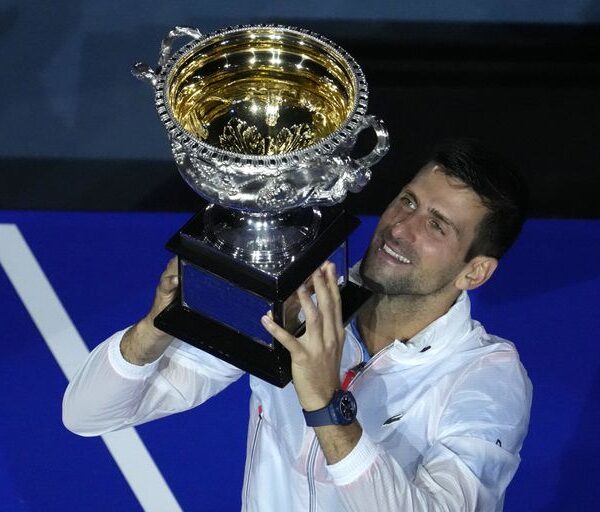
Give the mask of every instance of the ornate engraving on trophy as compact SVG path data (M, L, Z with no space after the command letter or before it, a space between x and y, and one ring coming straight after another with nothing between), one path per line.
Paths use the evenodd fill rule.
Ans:
M284 127L279 130L274 137L262 135L256 126L249 126L247 122L237 118L232 118L228 122L219 138L220 145L222 149L236 153L258 155L268 155L281 154L300 150L312 144L314 140L314 134L308 124L295 124L289 127Z

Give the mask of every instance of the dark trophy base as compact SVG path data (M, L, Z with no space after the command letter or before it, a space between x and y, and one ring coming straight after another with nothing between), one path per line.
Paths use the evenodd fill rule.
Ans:
M344 323L348 322L371 295L369 291L348 281L347 270L347 238L360 222L340 207L323 209L317 235L286 265L275 272L267 272L218 250L207 236L204 211L194 216L167 244L167 248L179 257L180 288L178 297L155 318L155 325L160 329L272 384L283 387L291 381L290 353L261 326L260 318L270 310L275 321L286 328L286 301L309 276L326 260L334 261L338 270ZM303 330L303 325L292 327L297 335Z

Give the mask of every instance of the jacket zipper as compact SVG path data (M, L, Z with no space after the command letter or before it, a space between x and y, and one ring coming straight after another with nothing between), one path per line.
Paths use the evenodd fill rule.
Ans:
M316 460L318 449L318 440L315 433L315 436L311 444L307 460L307 477L309 489L309 512L316 512L316 489L315 482ZM343 385L344 389L349 389L352 384L370 368L373 362L380 358L392 345L391 343L374 356L366 363L361 358L361 362L347 372L346 376L350 375L351 376L348 381L345 377Z
M318 445L316 435L312 442L307 460L307 476L309 491L309 512L315 512L316 502L315 470L316 463L317 447Z
M258 418L257 423L252 440L251 450L248 463L248 470L247 468L245 483L243 491L244 501L244 510L248 510L249 481L250 482L256 449L258 442L259 435L262 424L263 418L262 409L262 405L258 405Z

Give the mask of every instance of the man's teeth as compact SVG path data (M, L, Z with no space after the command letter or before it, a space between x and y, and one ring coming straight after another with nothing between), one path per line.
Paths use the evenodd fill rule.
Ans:
M388 245L384 243L383 247L383 251L394 258L403 263L410 264L411 262L410 260L392 250Z

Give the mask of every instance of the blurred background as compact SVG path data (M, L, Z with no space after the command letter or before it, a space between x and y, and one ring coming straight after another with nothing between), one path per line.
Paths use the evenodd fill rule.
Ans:
M134 2L67 0L57 5L35 0L27 3L5 0L0 11L0 31L3 50L0 167L2 182L0 205L10 208L125 210L129 209L190 211L196 199L175 173L167 139L154 109L152 89L130 76L131 65L141 60L155 67L160 41L174 25L190 25L206 31L242 23L274 22L308 28L331 38L351 53L364 69L370 88L370 112L384 118L391 134L392 150L374 172L376 178L360 196L360 208L373 213L381 210L407 172L419 166L437 139L451 135L477 136L507 154L523 168L533 187L534 216L596 217L599 211L594 195L598 184L596 135L600 132L600 104L597 91L600 83L600 4L597 0L461 1L343 1L267 2L260 1ZM578 197L564 198L565 190Z
M370 87L369 112L383 118L390 132L391 150L373 170L372 181L361 193L349 196L345 205L364 221L351 240L352 259L359 259L379 213L427 157L434 143L445 136L475 136L510 157L522 169L532 194L532 218L495 279L473 298L474 316L486 323L490 330L515 341L534 384L533 422L522 453L522 466L507 494L506 511L597 510L600 506L593 484L600 476L599 408L600 364L598 305L600 278L595 262L600 256L599 152L597 139L600 132L600 2L596 0L531 0L333 1L134 2L67 0L59 3L0 1L1 84L0 129L0 308L2 351L0 366L0 511L88 510L239 510L245 450L248 387L245 378L203 408L137 428L133 440L81 439L63 429L59 407L67 380L86 353L111 333L134 322L147 310L157 278L169 256L163 244L198 207L198 199L177 174L164 128L156 115L151 88L131 77L130 67L139 60L155 66L161 40L174 25L189 25L206 32L234 24L277 23L311 29L339 43L360 63ZM373 144L367 134L356 151Z

